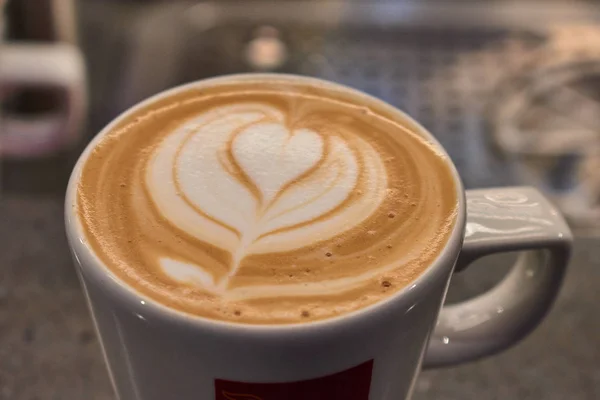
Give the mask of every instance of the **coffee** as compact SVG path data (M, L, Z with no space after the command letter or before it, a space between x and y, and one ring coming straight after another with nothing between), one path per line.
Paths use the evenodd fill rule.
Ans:
M177 91L152 100L121 117L93 148L80 173L77 195L77 211L88 245L114 275L141 294L174 309L216 320L254 324L299 323L329 318L363 308L388 297L415 280L441 252L455 223L458 200L453 177L446 158L419 133L419 129L410 121L374 101L336 85L290 77L270 78L239 76Z

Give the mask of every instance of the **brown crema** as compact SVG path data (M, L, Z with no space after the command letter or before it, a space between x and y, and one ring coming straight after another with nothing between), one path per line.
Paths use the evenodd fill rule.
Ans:
M94 147L82 167L77 190L77 211L88 245L112 273L138 293L175 310L215 320L251 324L293 324L325 319L352 312L386 299L415 280L435 260L447 242L455 222L458 202L454 180L446 158L420 134L418 126L367 98L335 86L285 78L258 79L236 78L166 94L119 118ZM185 182L195 182L189 168L196 165L188 143L197 140L200 145L204 136L208 139L197 162L210 163L210 146L216 144L214 171L202 170L202 179L213 179L211 172L227 174L227 184L243 195L232 199L231 213L227 213L227 201L216 202L225 209L218 212L193 197L198 188L186 189ZM247 158L243 152L269 153L252 144L280 126L289 134L282 145L292 159L280 164L289 169L298 166L298 175L286 180L280 177L288 171L266 159L256 174L248 169L257 163L255 154ZM239 209L257 210L253 222L265 216L264 228L253 228L251 234L226 219L243 212ZM180 279L167 271L165 259L202 272L208 281ZM166 171L163 162L176 134L183 135L174 152L172 170ZM179 222L177 201L181 201L201 224L183 216ZM306 196L306 200L294 202L307 188L318 187L322 180L324 189ZM164 173L175 189L170 193L157 177ZM260 187L281 180L275 194ZM303 206L312 217L295 220L291 216L302 215ZM205 192L225 189L200 185ZM302 151L289 152L292 140ZM235 126L227 135L218 129ZM266 175L272 167L274 179Z

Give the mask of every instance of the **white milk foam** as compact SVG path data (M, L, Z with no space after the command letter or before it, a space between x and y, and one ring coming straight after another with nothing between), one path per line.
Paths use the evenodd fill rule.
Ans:
M183 232L232 254L233 261L227 276L218 281L200 265L186 263L166 257L161 258L160 263L165 273L176 281L201 287L205 290L231 299L300 294L323 294L352 288L364 280L381 273L381 270L371 270L366 273L334 280L317 282L309 284L259 285L251 287L228 288L229 281L238 271L241 262L247 255L283 252L306 247L334 237L356 226L378 210L386 195L387 177L384 161L370 143L354 135L350 144L342 134L324 134L305 128L295 129L290 127L281 111L268 105L247 103L221 107L207 111L179 126L158 145L149 161L145 179L149 194L161 214ZM362 196L352 197L359 176L367 185Z

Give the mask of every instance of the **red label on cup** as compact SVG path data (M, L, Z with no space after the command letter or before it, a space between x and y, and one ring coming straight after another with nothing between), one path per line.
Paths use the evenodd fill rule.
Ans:
M223 380L219 379L215 380L215 386L216 400L304 400L308 399L315 400L368 400L373 362L372 360L355 367L327 376L308 380L282 383L248 383Z

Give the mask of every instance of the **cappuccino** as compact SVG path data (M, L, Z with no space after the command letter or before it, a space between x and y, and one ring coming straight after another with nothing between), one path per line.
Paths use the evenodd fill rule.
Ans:
M119 118L94 146L82 168L77 187L77 212L88 246L117 278L140 294L173 309L215 320L252 324L290 324L330 318L360 309L387 298L415 280L441 252L454 226L459 201L449 162L409 119L371 99L336 85L296 77L255 77L248 75L207 82L157 97Z

